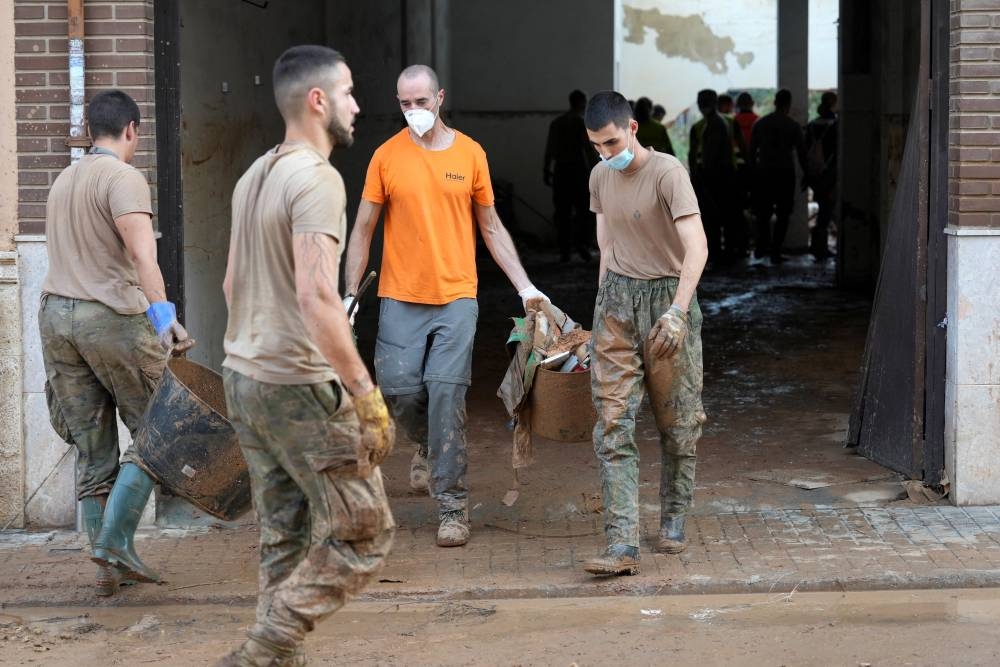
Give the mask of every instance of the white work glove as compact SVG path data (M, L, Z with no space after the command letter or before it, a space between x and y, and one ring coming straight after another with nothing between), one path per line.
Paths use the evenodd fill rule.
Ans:
M356 300L356 295L346 295L343 299L343 304L345 308L345 312L350 313L352 306ZM349 316L349 323L353 328L357 311Z
M688 333L689 325L689 315L678 306L672 304L669 309L655 322L648 335L647 339L650 344L650 352L655 358L673 357L678 353Z
M533 285L529 285L529 286L519 291L518 295L522 300L522 305L527 312L527 302L531 299L541 299L542 301L551 303L550 299Z

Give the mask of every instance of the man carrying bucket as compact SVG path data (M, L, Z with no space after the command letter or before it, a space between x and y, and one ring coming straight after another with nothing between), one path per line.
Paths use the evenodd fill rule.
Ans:
M232 230L224 290L229 308L223 375L228 412L247 463L260 529L260 586L255 624L249 629L247 642L223 659L220 665L303 665L302 644L306 634L366 585L381 566L390 549L395 528L378 466L393 446L394 433L386 405L357 352L337 285L340 254L346 237L345 190L341 175L328 163L332 149L349 147L353 141L353 121L359 109L354 99L351 73L340 53L323 46L297 46L278 57L273 74L275 100L286 125L284 141L255 161L237 184L232 199Z
M686 170L675 157L647 150L635 140L637 126L626 98L609 90L592 97L584 114L588 135L602 159L590 176L591 208L597 215L597 236L601 253L600 280L593 321L592 390L597 416L593 439L601 473L607 547L603 554L586 562L583 569L597 575L637 574L639 561L638 452L634 437L635 421L644 390L648 390L661 444L661 520L657 549L676 554L685 548L684 523L693 495L697 443L706 419L701 401L702 383L701 313L695 292L709 253L696 197Z
M68 443L77 447L76 486L83 522L98 566L96 594L103 596L115 594L121 577L154 582L159 578L135 554L131 540L155 482L136 465L137 457L131 446L120 461L116 409L134 438L147 404L162 375L170 348L180 352L194 344L177 320L175 306L166 300L164 281L157 263L149 184L130 163L138 147L140 114L135 101L122 91L110 90L96 94L88 107L89 131L94 143L88 154L59 174L50 191L45 214L49 270L43 283L39 323L46 377L46 396L53 428Z

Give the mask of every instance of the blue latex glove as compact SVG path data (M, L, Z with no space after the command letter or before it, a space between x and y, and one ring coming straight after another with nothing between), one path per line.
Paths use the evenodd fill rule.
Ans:
M176 306L172 302L166 301L152 303L145 313L152 324L157 335L160 336L169 328L171 324L177 320L176 313Z
M193 347L194 343L182 325L177 321L175 304L166 301L152 303L146 312L147 316L160 340L161 344L165 350L171 351L176 355L184 352Z

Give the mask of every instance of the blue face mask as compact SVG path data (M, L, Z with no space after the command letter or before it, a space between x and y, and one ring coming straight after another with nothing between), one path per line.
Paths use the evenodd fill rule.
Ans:
M601 155L601 159L607 164L609 168L619 171L626 169L631 163L635 156L628 144L624 150L610 158L605 158Z

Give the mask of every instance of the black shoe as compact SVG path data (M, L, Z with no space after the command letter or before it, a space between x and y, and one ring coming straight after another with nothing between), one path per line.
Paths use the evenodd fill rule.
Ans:
M639 571L639 555L637 547L617 544L608 547L602 555L585 561L583 568L586 572L597 575L613 576L624 575L637 575Z
M673 554L679 553L685 550L686 546L686 541L684 532L685 524L685 516L666 516L661 519L661 526L657 546L657 550L662 553Z

